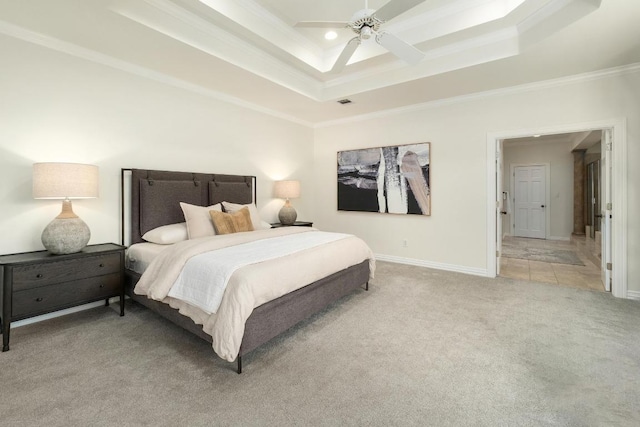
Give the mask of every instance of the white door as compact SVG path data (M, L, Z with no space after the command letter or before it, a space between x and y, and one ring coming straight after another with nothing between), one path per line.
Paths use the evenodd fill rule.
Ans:
M506 201L503 195L503 140L498 140L496 146L496 226L496 254L497 258L496 263L496 274L499 275L500 273L502 247L503 221L503 213L506 209Z
M534 165L530 166L516 166L513 174L514 184L514 235L520 237L539 238L543 239L546 238L546 167L543 165Z
M601 251L601 277L606 291L611 292L611 279L612 271L610 267L612 262L612 230L611 226L612 220L612 163L611 154L612 146L611 129L606 129L602 131L601 152L601 166L603 170L601 174L601 221L601 242L602 246Z

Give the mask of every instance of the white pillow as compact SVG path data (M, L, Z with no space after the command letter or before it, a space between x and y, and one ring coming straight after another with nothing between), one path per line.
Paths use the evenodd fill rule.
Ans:
M147 242L165 245L171 244L186 240L188 239L187 225L184 222L182 223L171 224L158 227L145 233L142 237Z
M243 207L247 207L249 210L254 230L265 229L270 229L272 225L262 220L256 207L254 203L244 205L232 203L224 201L222 204L226 212L233 213L243 208Z
M193 239L208 236L212 236L216 234L212 220L209 211L213 210L222 212L222 207L220 203L206 207L188 204L183 202L179 202L185 218L187 229L189 239Z

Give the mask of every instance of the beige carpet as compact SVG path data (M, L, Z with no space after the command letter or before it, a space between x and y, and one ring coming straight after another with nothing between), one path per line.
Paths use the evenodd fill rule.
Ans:
M638 426L640 417L640 302L616 299L607 294L501 278L495 280L381 262L370 292L361 291L343 300L246 357L242 376L234 372L235 366L217 358L208 344L177 328L138 305L128 304L126 317L120 318L112 308L99 308L12 330L11 351L0 354L0 426L119 426L300 425L573 426Z

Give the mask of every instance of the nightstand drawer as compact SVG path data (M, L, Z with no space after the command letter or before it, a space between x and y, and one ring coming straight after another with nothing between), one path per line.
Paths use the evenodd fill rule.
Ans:
M13 269L13 291L20 291L61 282L67 282L80 279L114 273L119 273L121 270L121 258L119 253L112 253L103 255L43 263L31 265L18 266Z
M92 278L77 280L49 286L45 286L14 292L12 308L12 320L27 317L84 303L119 295L121 291L121 276L119 271L115 273Z

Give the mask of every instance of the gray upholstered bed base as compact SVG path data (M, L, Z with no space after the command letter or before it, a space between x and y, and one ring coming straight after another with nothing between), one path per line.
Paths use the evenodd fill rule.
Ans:
M367 260L363 263L350 267L260 306L255 309L245 323L245 330L239 354L237 360L237 373L242 373L242 357L248 353L302 321L319 312L334 302L362 287L368 289L369 268ZM140 277L138 273L128 270L126 274L126 293L132 299L164 317L175 324L211 343L212 338L202 330L202 326L196 324L189 318L180 314L177 309L173 309L168 305L133 293L133 289Z
M207 206L224 200L237 203L248 203L255 198L255 177L222 175L128 169L123 169L123 184L125 171L132 171L131 191L131 243L140 242L142 234L152 228L175 222L178 214L175 210L164 215L158 213L158 206L178 204L171 198L183 197L185 190L185 182L192 182L197 180L198 184L192 184L199 189L193 192L192 196L201 200L190 200L191 203ZM237 362L237 372L241 374L243 356L305 319L322 310L332 303L362 287L368 290L369 269L368 260L360 264L352 266L255 308L245 325L245 330ZM211 342L212 338L190 319L166 304L133 293L133 289L140 277L137 272L126 270L126 293L132 299L205 340ZM152 218L147 218L145 212L152 212ZM144 188L148 185L155 189ZM164 180L164 184L158 184Z

